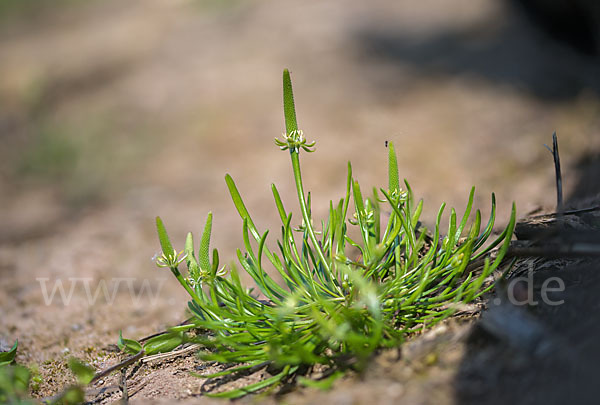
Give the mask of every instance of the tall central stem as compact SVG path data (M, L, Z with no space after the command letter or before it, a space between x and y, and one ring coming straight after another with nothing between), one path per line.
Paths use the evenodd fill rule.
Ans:
M299 159L299 147L294 149L290 149L290 152L295 181L300 207L307 231L308 229L309 236L325 269L329 273L330 271L330 267L326 259L321 246L318 241L310 219L304 193L301 175Z

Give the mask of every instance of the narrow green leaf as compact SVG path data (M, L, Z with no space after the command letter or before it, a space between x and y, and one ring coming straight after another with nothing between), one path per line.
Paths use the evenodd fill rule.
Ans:
M186 324L182 325L179 325L168 328L169 332L180 332L187 331L191 329L196 328L196 325L194 324Z
M285 224L287 217L287 215L283 204L279 193L274 183L271 186L277 209L283 224Z
M417 225L423 208L423 200L421 199L417 205L414 212L412 216L412 220L411 220L413 229L414 227L415 229Z
M254 362L249 364L236 367L228 368L222 371L209 374L201 374L193 372L190 373L192 376L203 379L210 379L215 378L232 375L233 374L242 371L254 368L258 365L265 362Z
M263 250L265 246L266 239L269 232L267 229L263 235L260 240L259 242L257 260L258 258L258 269L261 274L261 276L264 276L265 272L262 268L262 256Z
M14 366L0 368L0 400L3 404L7 401L6 394L12 394L19 397L24 397L28 392L31 374L29 369L20 365L12 365ZM14 398L15 402L7 402L23 405L33 405L35 402L16 402L17 398Z
M217 249L213 249L212 260L212 266L211 273L213 276L216 275L217 272L219 268L219 255Z
M76 377L79 383L83 385L87 385L93 378L96 372L94 368L83 362L74 357L70 357L68 361L68 365L70 369Z
M364 202L360 187L358 181L353 181L353 186L354 200L356 208L356 213L359 220L360 221L364 212Z
M10 350L6 352L0 352L0 367L6 365L7 365L13 362L16 355L18 344L18 340L16 340L14 344Z
M183 332L168 332L149 339L145 342L143 348L147 355L152 355L152 354L168 352L173 350L184 342L184 336Z
M503 242L503 250L504 248L508 249L507 243L510 244L510 240L514 231L514 229L516 218L516 207L514 203L511 212L511 217L509 223L502 233L492 242L483 249L480 253L473 258L481 257L489 252L494 248ZM491 227L494 224L490 217L491 224L487 225ZM502 250L500 250L496 257L498 259ZM480 241L480 245L481 244L485 243L485 239Z
M122 331L119 331L119 338L117 344L120 350L130 354L135 354L139 353L142 349L142 345L138 342L134 340L122 338Z
M479 237L475 245L474 250L479 249L485 242L489 237L492 232L495 221L496 211L496 206L495 195L496 194L492 193L491 198L492 202L492 206L490 215L489 220L483 232ZM487 249L482 252L483 254L487 253Z
M284 370L276 375L261 381L257 383L251 384L241 388L223 392L219 393L205 393L204 395L211 397L232 399L239 398L246 395L250 394L280 382L282 378L294 371L298 368L297 366L293 367L293 371L291 370L289 365L284 368Z
M260 240L260 235L257 230L250 216L232 177L228 173L225 177L226 183L228 188L234 204L242 220L246 220L255 240Z
M352 171L352 167L350 162L348 162L347 173L346 192L344 200L344 203L342 217L342 223L344 223L346 219L347 215L347 211L351 194L351 187L353 182Z
M298 384L308 387L315 388L322 390L329 390L332 386L338 379L344 375L344 371L335 371L330 375L324 378L317 380L315 380L301 376L298 377Z
M464 229L468 220L473 204L475 189L475 187L472 187L470 191L469 197L466 209L464 214L458 227L454 240L454 246L458 243Z

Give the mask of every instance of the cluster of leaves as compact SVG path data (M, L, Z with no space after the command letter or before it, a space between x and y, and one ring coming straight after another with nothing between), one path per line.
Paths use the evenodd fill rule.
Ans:
M30 371L25 367L17 365L6 365L4 366L0 366L0 403L7 404L18 404L22 405L29 404L34 404L34 401L28 398L28 392L30 377Z
M34 403L27 399L30 376L29 370L23 366L13 365L17 350L18 344L17 340L9 351L4 352L0 352L0 403L23 404L29 404Z
M195 250L193 236L189 234L183 251L179 253L172 246L162 221L157 217L157 229L163 253L157 264L169 268L192 298L188 306L194 316L191 321L155 339L150 347L153 352L169 350L186 341L200 343L210 350L202 353L203 359L238 365L207 377L231 376L269 365L272 377L245 387L212 395L234 398L285 381L295 379L317 364L337 375L346 368L360 369L377 349L399 345L406 335L430 326L452 314L459 304L472 301L492 287L486 280L500 264L509 245L515 222L514 204L509 224L499 237L490 242L495 215L494 197L489 222L482 228L480 211L471 216L474 189L470 194L466 209L460 221L452 208L446 234L442 239L440 227L445 205L440 208L433 232L424 229L419 222L423 201L415 202L407 181L402 188L399 180L397 160L393 144L389 144L389 179L387 188L376 189L365 199L349 163L345 196L329 206L329 216L317 230L312 217L310 195L305 195L299 160L300 151L313 152L314 143L307 143L297 124L290 74L285 69L283 79L286 134L275 142L283 150L289 150L301 214L302 224L296 229L292 224L292 215L286 209L274 184L272 192L282 225L276 252L267 247L268 231L260 232L251 217L232 178L227 174L226 182L235 206L242 220L244 250L236 251L240 265L252 278L259 291L243 286L235 266L220 269L218 251L209 252L212 218L209 212L198 252ZM142 351L138 342L120 342L132 352ZM201 328L209 332L191 338L185 332L193 328ZM188 271L185 278L179 267L185 260ZM349 257L352 251L360 253L355 261ZM499 246L493 261L489 252Z

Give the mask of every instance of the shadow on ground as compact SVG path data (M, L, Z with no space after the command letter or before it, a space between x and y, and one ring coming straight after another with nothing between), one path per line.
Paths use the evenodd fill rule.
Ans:
M414 35L404 31L399 26L368 26L358 31L355 36L362 47L361 59L379 61L395 68L398 77L407 64L424 76L468 75L481 78L499 85L512 86L547 101L572 99L585 90L600 94L600 57L584 54L571 47L561 45L531 25L518 13L506 11L495 21L486 21L457 28L451 27L421 35ZM389 86L394 84L394 80L376 80Z
M456 402L462 404L560 404L571 403L586 404L597 403L600 392L596 377L600 371L600 303L596 295L600 288L600 262L597 249L600 243L599 211L585 211L562 217L547 216L547 224L540 228L540 218L534 218L522 225L530 228L526 231L518 230L516 236L522 240L522 235L529 235L526 241L519 240L515 243L530 249L539 249L537 255L523 258L517 262L507 282L496 289L496 296L489 299L489 307L472 329L456 379ZM574 196L587 196L591 188L589 172L583 171L579 182L586 184L586 193L576 186ZM581 199L578 208L597 207L599 200Z
M600 287L600 275L597 270L600 263L596 262L565 267L553 266L534 273L534 298L540 300L540 288L544 281L552 277L561 277L565 282L565 291L555 297L566 302L562 305L554 306L542 305L506 309L492 308L488 312L512 325L499 333L492 333L483 326L476 326L467 344L466 355L463 359L456 382L456 401L461 404L539 404L596 403L600 394L596 379L599 370L600 352L599 338L600 334L600 306L595 293ZM526 330L510 331L518 326L521 318L526 318ZM536 337L528 337L535 333Z

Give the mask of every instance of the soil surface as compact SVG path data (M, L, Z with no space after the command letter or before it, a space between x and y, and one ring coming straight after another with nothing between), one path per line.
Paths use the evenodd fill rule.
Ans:
M37 7L10 0L0 10L0 346L4 349L19 339L17 362L37 369L42 380L31 392L37 399L54 395L74 380L65 363L73 355L102 370L120 359L114 347L121 329L125 337L140 338L185 320L186 297L174 278L151 261L159 249L153 217L161 215L176 245L182 247L187 231L200 232L208 211L214 213L213 244L226 262L241 244L241 225L222 176L230 172L259 228L280 229L269 186L276 183L288 210L298 212L288 155L277 150L272 139L282 133L281 72L287 66L292 72L299 123L308 139L317 141L317 152L302 156L304 182L312 195L315 217L327 215L328 201L343 196L348 159L363 187L386 185L386 140L395 142L401 174L425 203L424 222L430 225L442 201L462 210L471 186L476 186L476 206L488 214L492 192L496 192L499 228L506 222L513 200L522 219L534 212L553 212L556 199L552 158L542 144L550 144L553 131L558 133L566 202L577 209L600 204L600 61L552 40L506 3L493 0L436 0L420 3L346 0L316 1L135 1L43 2ZM565 279L564 305L515 307L489 304L503 292L483 303L485 313L454 319L407 342L401 349L380 354L364 374L345 376L328 392L300 388L286 395L248 398L243 402L331 403L336 404L385 403L435 404L506 403L567 403L575 394L584 404L594 393L599 359L596 262L582 257L521 259L513 271L516 278L529 266L535 269L533 297L549 276ZM212 369L189 354L128 369L130 401L142 403L214 403L202 394L208 386L188 372ZM95 384L90 398L109 403L120 398L118 373ZM575 221L592 234L581 243L595 244L599 219L591 214ZM537 228L525 238L542 247ZM496 325L528 325L501 333ZM571 247L572 232L557 243ZM528 329L539 331L535 337L521 334Z

